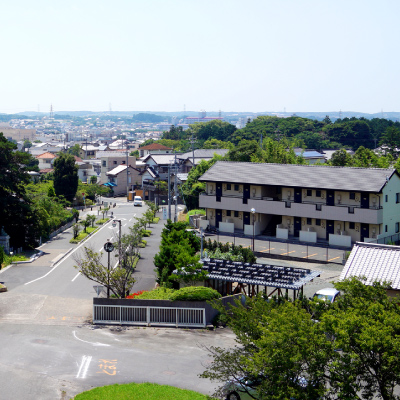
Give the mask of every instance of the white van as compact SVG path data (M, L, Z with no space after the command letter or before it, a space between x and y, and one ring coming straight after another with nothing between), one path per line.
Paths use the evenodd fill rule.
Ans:
M135 196L134 199L133 205L136 206L140 206L140 208L143 204L142 203L142 198L139 196Z

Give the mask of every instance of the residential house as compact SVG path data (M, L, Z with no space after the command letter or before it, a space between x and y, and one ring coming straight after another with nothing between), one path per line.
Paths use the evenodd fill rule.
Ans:
M38 169L39 167L40 172L51 172L48 170L52 170L54 161L57 157L56 155L50 152L45 152L35 157L39 162Z
M141 171L138 170L130 165L128 167L125 165L119 165L107 173L106 174L109 181L103 184L112 188L114 196L127 195L127 191L132 191L137 182L141 182Z
M152 144L141 147L139 147L139 152L140 158L146 157L147 155L152 154L166 154L170 153L174 150L173 149L163 145L156 143L152 143Z
M126 163L136 169L136 158L133 156L126 156L126 152L112 151L101 151L97 153L97 158L101 161L100 183L104 183L108 181L107 173L115 168L119 165L126 165Z
M390 282L390 289L386 292L390 296L395 296L400 294L400 246L395 246L382 244L364 243L357 242L354 246L340 276L340 280L353 277L363 278L365 285L371 285L375 282Z
M175 160L175 154L150 154L140 161L144 162L148 166L153 168L159 175L159 179L164 180L168 179L168 170L170 166L174 164ZM178 156L177 158L177 164L179 161Z
M331 245L350 247L355 241L366 241L383 238L400 232L400 178L394 169L354 168L309 165L244 163L219 161L198 179L206 183L206 190L199 198L200 207L205 208L209 225L218 227L220 231L232 232L236 229L250 235L255 231L256 235L264 234L282 239L295 238L304 242L326 241Z
M177 155L177 158L181 161L182 165L181 170L182 173L186 173L190 171L193 167L197 165L203 160L208 161L212 159L215 154L222 156L224 156L228 153L229 149L196 149L196 150Z

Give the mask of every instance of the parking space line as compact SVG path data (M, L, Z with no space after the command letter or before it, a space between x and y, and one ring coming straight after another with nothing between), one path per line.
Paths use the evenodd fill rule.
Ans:
M312 254L304 257L302 258L307 258L312 257L316 255L318 255L318 253L314 253L316 254Z
M289 254L295 252L295 250L288 252L280 254L280 255L284 255Z
M328 260L327 259L328 262L339 258L341 257L339 256Z
M268 249L264 250L259 250L259 252L266 252L272 250L274 250L274 248L270 248L268 251Z

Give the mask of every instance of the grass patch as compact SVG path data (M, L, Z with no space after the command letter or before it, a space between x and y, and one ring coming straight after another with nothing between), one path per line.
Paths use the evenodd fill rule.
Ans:
M95 231L100 228L95 228L90 227L86 228L86 233L83 231L81 231L75 239L71 239L70 242L71 243L76 244L80 242L86 238L89 234Z
M206 215L206 213L205 209L193 209L195 210L191 210L185 215L186 221L187 222L189 223L189 216L194 215L200 214L201 215Z
M138 384L134 383L128 384L117 384L96 388L93 389L75 396L74 400L138 400L157 400L161 399L166 400L206 400L211 398L207 396L193 391L181 389L166 385L161 385L150 383L142 383Z
M160 218L161 217L156 217L153 219L153 223L155 223L155 224L159 222Z
M96 225L101 225L105 223L110 219L108 218L103 218L105 219L100 219L96 221Z
M3 264L2 262L1 267L1 268L5 267L11 264L12 262L27 261L31 258L22 253L22 254L13 255L12 258L10 255L4 254Z
M6 292L7 291L7 287L4 285L0 283L0 292Z

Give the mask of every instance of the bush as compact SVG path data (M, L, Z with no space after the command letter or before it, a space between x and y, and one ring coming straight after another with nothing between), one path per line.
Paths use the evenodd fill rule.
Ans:
M153 219L153 223L158 223L160 219L160 217L156 217Z
M142 248L146 247L147 243L147 241L143 239L142 238L141 244L140 242L138 247L140 248Z
M143 229L142 232L142 236L145 237L149 237L151 235L152 231L150 230Z
M140 299L153 299L166 300L170 300L171 295L175 292L173 289L171 289L163 287L159 287L159 288L152 290L153 291L144 292L138 296L135 296L135 298Z
M190 223L189 222L189 216L194 215L198 215L198 214L202 215L206 215L206 213L205 209L194 209L190 211L186 214L186 222Z
M200 286L193 286L189 287L185 287L178 290L173 293L170 300L176 301L180 300L193 301L204 301L216 299L220 298L222 295L215 290L211 288Z
M97 226L98 225L101 225L105 223L110 219L108 218L104 218L106 219L100 219L96 221Z

